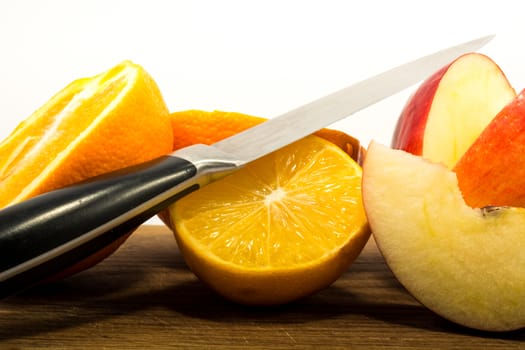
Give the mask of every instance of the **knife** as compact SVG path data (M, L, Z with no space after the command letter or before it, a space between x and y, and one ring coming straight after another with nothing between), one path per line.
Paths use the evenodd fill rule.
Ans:
M402 65L338 91L209 146L203 145L194 145L142 164L100 176L78 184L43 194L0 211L0 297L5 297L30 287L83 260L122 237L164 208L183 196L238 169L248 163L379 101L416 83L462 54L477 50L491 40L494 36L485 36L432 54Z

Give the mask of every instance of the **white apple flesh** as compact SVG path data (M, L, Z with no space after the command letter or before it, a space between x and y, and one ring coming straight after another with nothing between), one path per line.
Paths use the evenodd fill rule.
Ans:
M419 155L436 162L443 162L451 169L463 154L495 116L504 106L514 99L516 95L515 91L498 65L491 59L485 55L477 53L469 53L459 57L455 60L435 73L422 83L406 104L400 115L393 137L392 144L393 148L400 149Z
M417 156L372 142L368 150L363 167L363 199L368 218L375 240L388 265L401 284L421 303L443 317L461 325L479 330L506 331L525 327L525 208L496 208L492 210L471 208L463 201L455 173L442 164L434 163Z

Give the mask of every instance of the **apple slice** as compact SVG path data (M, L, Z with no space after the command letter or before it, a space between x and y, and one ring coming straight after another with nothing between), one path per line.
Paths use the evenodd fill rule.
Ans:
M432 162L400 150L394 150L376 143L371 143L363 167L363 199L370 226L378 246L391 270L404 287L421 303L443 317L459 324L476 329L495 331L506 331L525 327L525 209L521 208L509 208L477 209L469 207L464 201L458 186L455 173L442 164Z
M424 81L408 101L401 113L393 137L392 144L393 148L402 149L414 154L419 155L436 162L442 162L451 169L463 154L497 113L516 96L515 91L498 65L487 56L477 53L470 53L459 57Z
M472 207L497 206L504 206L525 207L525 89L515 99L501 110L460 159L454 168L458 178L459 185L466 203Z

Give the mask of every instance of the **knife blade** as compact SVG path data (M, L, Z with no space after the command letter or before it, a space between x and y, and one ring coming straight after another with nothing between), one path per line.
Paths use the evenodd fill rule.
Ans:
M216 143L213 146L227 153L235 154L236 158L248 162L272 151L282 147L301 137L312 133L332 123L359 111L418 82L451 61L458 56L469 51L475 51L491 40L495 36L485 36L426 56L404 64L345 88L274 118L268 123L264 123Z
M462 54L477 50L491 40L494 36L485 36L423 57L397 67L324 97L209 146L203 145L194 145L145 163L100 176L79 184L46 193L0 210L0 297L5 297L35 285L88 258L103 248L115 242L161 210L183 196L238 169L247 163L265 155L400 91L416 83Z

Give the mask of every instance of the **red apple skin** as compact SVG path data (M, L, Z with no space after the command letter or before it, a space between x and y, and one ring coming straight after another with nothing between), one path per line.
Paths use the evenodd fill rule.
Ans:
M525 207L525 89L519 95L499 112L460 159L454 168L462 194L467 204L472 207L499 206Z
M422 155L424 133L427 120L434 96L438 88L440 81L452 63L445 66L426 79L409 99L403 109L397 122L392 141L392 148L404 150L415 155Z

